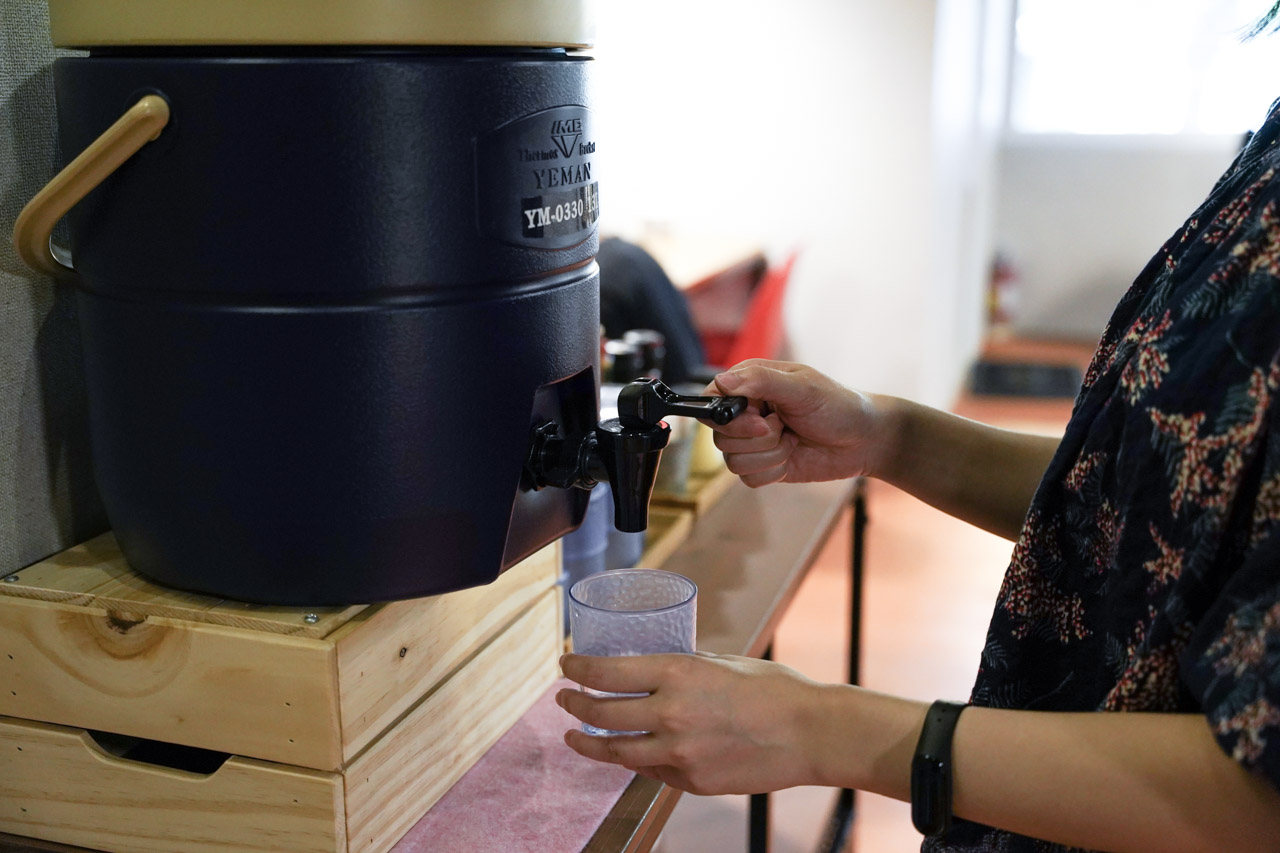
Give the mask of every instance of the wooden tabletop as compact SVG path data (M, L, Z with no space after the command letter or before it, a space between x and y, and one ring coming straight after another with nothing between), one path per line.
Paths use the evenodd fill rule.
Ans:
M780 619L851 499L853 481L815 484L787 484L752 490L738 482L712 507L699 516L688 538L661 567L693 579L698 586L698 649L723 654L762 656ZM639 853L652 847L681 793L653 780L636 776L590 842L583 853Z

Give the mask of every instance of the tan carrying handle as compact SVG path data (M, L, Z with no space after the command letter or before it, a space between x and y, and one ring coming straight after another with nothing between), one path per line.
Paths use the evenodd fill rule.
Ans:
M50 248L50 237L54 226L70 209L148 142L157 138L170 119L169 104L159 95L149 95L142 98L51 180L22 210L14 224L13 243L20 261L36 271L60 277L74 274L74 270L57 259Z

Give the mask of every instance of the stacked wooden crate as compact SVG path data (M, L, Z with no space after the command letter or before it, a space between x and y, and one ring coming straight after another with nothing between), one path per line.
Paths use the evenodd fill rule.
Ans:
M131 572L110 533L0 580L0 831L104 850L190 852L208 850L387 851L556 678L560 642L559 549L551 545L484 587L413 601L323 610L249 605L163 589Z

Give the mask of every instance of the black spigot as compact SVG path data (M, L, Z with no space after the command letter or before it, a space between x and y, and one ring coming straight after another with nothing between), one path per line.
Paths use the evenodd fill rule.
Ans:
M603 479L611 483L615 512L615 526L622 532L639 532L647 527L648 506L662 451L670 440L670 429L661 419L670 416L695 417L725 425L747 408L746 397L706 397L678 395L655 378L629 382L619 394L619 418L606 420L591 430L568 435L560 425L550 421L536 426L525 470L535 490L548 486L591 489Z
M669 443L670 427L664 423L634 427L625 426L620 419L610 419L600 423L596 429L597 446L612 489L616 528L623 532L637 532L647 529L648 506L656 477L662 449Z

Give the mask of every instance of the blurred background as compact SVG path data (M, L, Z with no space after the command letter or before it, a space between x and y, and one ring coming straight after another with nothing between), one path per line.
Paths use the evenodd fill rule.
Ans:
M1201 201L1277 94L1279 46L1268 36L1242 43L1242 36L1270 5L1264 0L798 0L784 4L652 0L643 4L600 3L597 92L604 179L602 230L649 246L680 288L756 248L776 264L798 251L783 307L789 354L856 386L949 406L994 331L1023 338L1095 342L1114 304L1147 260Z
M648 247L692 304L695 321L710 344L734 318L735 303L703 296L760 258L776 273L794 256L777 319L786 335L779 352L822 369L848 385L911 397L1004 427L1061 435L1081 372L1115 304L1147 261L1196 209L1280 92L1280 35L1242 40L1270 0L795 0L785 3L650 0L644 4L602 3L597 56L604 231ZM862 685L922 700L967 698L1012 543L957 522L882 482L870 484L862 631ZM821 681L843 678L849 543L841 534L818 560L775 636L775 658ZM685 796L680 801L657 848L660 853L746 849L747 798ZM815 850L834 796L830 790L798 788L773 795L772 853ZM907 804L860 793L851 849L867 853L904 853L920 849ZM1066 381L1051 372L993 373L982 368L1009 365L1069 370Z

